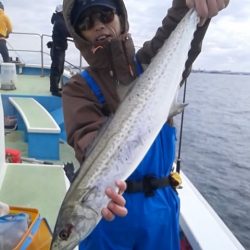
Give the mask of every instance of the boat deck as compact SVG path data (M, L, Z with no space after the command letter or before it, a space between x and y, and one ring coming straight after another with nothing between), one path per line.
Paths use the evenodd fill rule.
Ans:
M28 153L28 144L25 140L25 134L24 130L17 127L17 129L4 129L4 140L5 148L15 149L19 150L23 159L22 163L3 163L0 167L0 173L5 176L0 181L0 200L12 206L20 206L38 208L41 215L47 219L51 229L53 229L60 206L65 194L68 183L66 179L62 168L65 163L73 163L76 168L80 166L75 158L74 151L66 142L63 138L59 140L59 160L33 158L29 158ZM61 98L57 97L51 95L49 89L49 76L47 71L45 76L41 76L41 71L31 67L28 72L26 71L22 74L17 74L15 84L16 90L4 90L0 89L1 105L3 101L4 116L13 116L13 106L9 101L9 97L16 96L32 97L42 104L50 114L54 112L52 111L61 109ZM58 119L62 122L61 126L64 126L63 121L63 116ZM35 119L39 120L39 114L34 114ZM1 151L2 158L4 158L4 152ZM50 166L46 164L51 163Z
M14 90L4 90L0 89L0 93L2 96L3 101L6 96L33 96L31 97L37 96L39 100L42 100L43 104L48 110L52 107L54 103L58 106L61 105L61 99L58 97L52 96L49 90L50 84L49 75L48 71L44 70L44 76L41 76L41 70L34 67L26 68L24 69L23 74L17 74L17 79L15 83L16 89ZM18 129L13 131L11 130L5 130L5 144L7 148L12 148L20 150L22 157L28 157L27 152L27 144L24 140L24 132ZM59 148L60 152L60 160L50 161L54 164L63 164L68 162L72 162L77 169L79 167L79 163L75 158L73 149L67 144L64 137L64 140L60 140L60 144ZM5 110L4 115L12 115L7 111Z
M11 94L33 95L50 95L49 88L49 78L46 74L46 76L17 74L17 80L15 84L16 88L15 90L4 90L0 89L0 93L3 94Z
M0 189L0 196L3 202L13 206L36 208L38 208L41 215L46 217L51 229L53 229L55 224L60 205L65 195L66 189L66 181L65 184L62 183L65 178L62 168L58 166L49 166L26 164L8 164L8 165L4 179Z

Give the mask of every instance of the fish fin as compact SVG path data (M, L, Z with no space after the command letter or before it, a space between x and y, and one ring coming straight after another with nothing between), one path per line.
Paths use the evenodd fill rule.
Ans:
M189 104L187 103L174 103L174 105L172 105L170 110L168 118L171 118L183 112L185 107Z

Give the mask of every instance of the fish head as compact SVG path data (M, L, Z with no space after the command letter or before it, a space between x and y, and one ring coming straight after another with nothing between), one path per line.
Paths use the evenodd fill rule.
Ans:
M80 241L84 240L92 231L99 221L101 217L99 211L93 204L94 192L88 192L88 195L84 195L79 201L71 202L67 202L65 206L61 207L57 220L57 222L54 230L53 237L51 245L51 250L64 249L64 250L71 249L78 245Z

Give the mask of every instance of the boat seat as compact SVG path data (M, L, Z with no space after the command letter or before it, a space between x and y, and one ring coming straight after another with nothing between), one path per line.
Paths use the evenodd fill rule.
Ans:
M10 103L14 106L17 112L18 130L24 130L25 140L28 144L28 157L41 159L59 160L59 141L61 129L47 110L37 101L33 98L29 97L13 97L13 96L9 98Z

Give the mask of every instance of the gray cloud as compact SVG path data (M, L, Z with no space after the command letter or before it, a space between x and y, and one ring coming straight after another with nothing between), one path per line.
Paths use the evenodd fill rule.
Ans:
M250 24L250 4L249 0L231 0L229 6L213 19L210 26L203 43L203 51L194 64L194 68L221 70L246 71L249 72L250 67L249 52L250 34L249 30ZM11 19L14 27L14 32L28 32L51 35L52 27L50 20L51 16L56 6L61 1L55 0L32 1L28 0L5 0L3 2L5 6L5 11ZM130 31L134 37L135 45L141 46L145 40L151 39L160 25L162 20L171 4L172 0L166 1L160 1L150 0L144 1L126 0L130 24ZM74 46L70 46L74 51L69 50L67 57L79 59L79 53L75 50ZM31 45L35 44L31 42ZM10 40L10 42L15 42Z

